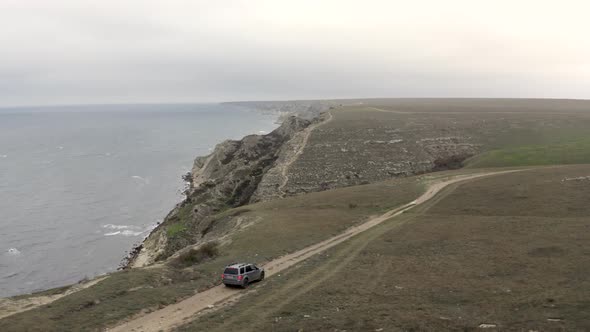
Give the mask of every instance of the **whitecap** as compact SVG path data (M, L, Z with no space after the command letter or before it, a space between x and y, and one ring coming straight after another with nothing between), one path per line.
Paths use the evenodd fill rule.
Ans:
M141 227L140 226L124 225L107 224L102 226L103 228L112 230L112 232L106 233L105 232L104 236L112 236L116 235L127 236L137 236L151 230L149 228L145 230Z
M62 150L65 148L63 146L59 146L55 148L58 148L56 149Z
M125 230L121 231L117 231L109 233L105 233L104 236L113 236L117 235L126 236L136 236L140 235L144 233L144 231L136 231L128 230Z
M1 154L3 155L0 155L0 158L6 158L9 156L5 154Z
M131 228L134 226L125 225L121 225L107 224L102 226L103 228L114 229L126 229Z
M126 230L121 232L121 235L126 236L137 236L142 234L144 232L142 231L136 231Z
M22 253L18 250L19 249L14 248L10 248L7 250L8 254L13 255L18 255Z
M263 134L263 135L267 133L267 131L262 130L258 131L259 134Z

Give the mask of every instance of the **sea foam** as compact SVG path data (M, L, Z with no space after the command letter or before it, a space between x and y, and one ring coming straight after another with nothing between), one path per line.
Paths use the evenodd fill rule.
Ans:
M140 235L144 233L144 231L139 231L125 230L123 231L119 231L107 233L104 234L104 236L113 236L117 235L126 236L136 236Z
M138 236L150 230L141 230L141 227L128 225L121 225L107 224L102 226L104 228L109 229L114 231L106 233L105 232L104 236L113 236L117 235L126 236Z
M123 225L106 224L102 226L103 228L114 229L125 229L132 228L135 226Z

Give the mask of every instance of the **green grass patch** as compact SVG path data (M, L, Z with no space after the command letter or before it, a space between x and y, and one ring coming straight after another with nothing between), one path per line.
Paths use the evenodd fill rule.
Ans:
M507 148L486 152L467 161L467 167L472 168L499 167L510 167L521 166L544 165L579 164L590 163L590 139L582 139L580 140L562 143L543 145L536 145Z
M170 238L174 237L183 232L187 229L185 225L181 224L172 224L167 227L167 236Z

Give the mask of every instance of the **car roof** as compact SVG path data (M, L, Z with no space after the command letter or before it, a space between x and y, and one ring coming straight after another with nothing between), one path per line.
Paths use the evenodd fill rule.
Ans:
M232 268L238 268L243 267L249 265L251 265L251 263L232 263L228 265L225 267Z

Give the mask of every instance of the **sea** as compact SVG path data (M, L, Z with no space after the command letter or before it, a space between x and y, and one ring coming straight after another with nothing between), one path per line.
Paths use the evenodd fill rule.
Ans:
M140 243L177 203L183 199L182 192L186 188L181 176L190 171L195 157L209 154L217 143L227 139L239 139L248 134L265 134L277 127L276 115L239 108L225 104L173 104L169 105L106 105L0 108L0 298L67 285L116 270L122 260L134 244Z

